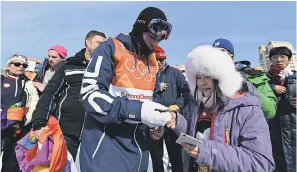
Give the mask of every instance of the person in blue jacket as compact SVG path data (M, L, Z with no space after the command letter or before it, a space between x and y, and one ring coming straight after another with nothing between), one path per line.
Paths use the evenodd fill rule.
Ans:
M149 152L148 137L150 137L150 128L166 125L173 117L169 112L165 112L168 108L158 103L152 102L156 81L156 76L158 69L154 51L154 48L160 41L165 40L169 37L172 27L165 15L160 9L153 7L148 7L141 12L133 26L133 30L128 35L120 34L115 38L111 38L101 44L94 51L90 62L84 73L80 95L80 100L83 106L87 110L81 142L76 159L76 163L79 170L85 172L132 172L147 171L148 165Z
M156 57L158 64L159 70L157 76L160 82L159 87L157 94L158 100L153 100L167 107L172 111L180 111L186 104L186 98L183 97L189 97L189 93L190 91L187 83L185 77L180 70L174 67L169 66L166 61L167 59L165 51L159 46L156 46L155 49L156 53ZM166 167L168 162L163 161L164 152L163 151L163 139L164 139L172 168L171 168L173 172L180 172L183 168L182 157L181 153L182 149L181 145L175 143L178 137L172 130L165 127L165 131L164 136L159 140L151 140L151 151L150 151L153 164L153 170L156 172L160 172L164 171L164 163Z

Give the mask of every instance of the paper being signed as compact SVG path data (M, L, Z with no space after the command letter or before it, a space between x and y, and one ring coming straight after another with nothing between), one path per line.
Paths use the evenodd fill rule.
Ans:
M195 138L183 133L181 133L179 137L176 141L176 143L180 144L185 143L192 145L197 145L198 147L201 142L202 144L202 140L200 140L196 138Z

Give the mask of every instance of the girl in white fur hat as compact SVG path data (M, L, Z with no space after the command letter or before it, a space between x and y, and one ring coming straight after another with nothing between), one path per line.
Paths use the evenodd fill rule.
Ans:
M261 103L256 90L251 83L244 82L240 74L236 70L234 65L228 54L210 46L199 46L193 50L189 55L185 65L188 82L194 100L186 106L182 113L185 119L179 117L174 123L172 120L168 126L173 129L176 133L184 132L191 136L202 140L196 145L192 145L184 143L183 147L186 153L184 157L184 163L185 171L193 172L202 171L230 172L263 171L267 172L273 170L275 166L272 155L272 151L268 126L261 108Z

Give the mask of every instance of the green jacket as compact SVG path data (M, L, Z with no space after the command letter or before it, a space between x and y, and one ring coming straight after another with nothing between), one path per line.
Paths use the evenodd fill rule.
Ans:
M261 107L263 111L266 118L267 119L273 119L276 113L277 103L277 99L275 95L268 82L270 80L269 79L263 72L255 70L244 70L242 73L247 81L252 83L254 85L258 92L260 98L262 102Z

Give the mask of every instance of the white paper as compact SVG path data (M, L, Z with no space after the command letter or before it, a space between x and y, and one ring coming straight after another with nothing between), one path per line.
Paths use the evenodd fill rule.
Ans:
M201 142L202 144L202 140L199 140L186 134L182 133L181 133L179 137L176 141L176 143L180 144L185 143L193 145L197 145L198 146Z

